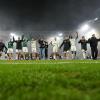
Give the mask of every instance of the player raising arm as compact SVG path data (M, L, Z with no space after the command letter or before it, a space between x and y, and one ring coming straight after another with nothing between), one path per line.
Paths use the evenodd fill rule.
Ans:
M71 44L69 38L70 37L65 37L65 38L60 46L60 50L63 45L63 49L64 57L65 59L69 59L69 54L71 46Z
M14 36L13 39L13 41L16 42L16 49L17 59L20 60L21 60L22 50L22 44L24 36L25 35L22 35L22 39L21 40L19 36L18 39L19 40L15 40Z
M27 60L28 50L28 45L27 45L29 40L28 39L24 37L24 38L22 42L22 48L24 60ZM28 55L28 57L29 57L29 56Z
M12 59L13 61L13 52L14 54L13 47L13 43L15 42L10 39L10 41L8 43L8 49L7 54L10 61Z
M87 44L88 42L85 38L85 36L82 36L82 40L81 38L78 43L79 43L81 44L81 48L83 57L83 59L86 59L87 48Z
M70 38L71 47L72 59L75 59L76 55L76 41L78 38L78 34L77 31L75 35L76 35L75 39L73 36L68 37Z

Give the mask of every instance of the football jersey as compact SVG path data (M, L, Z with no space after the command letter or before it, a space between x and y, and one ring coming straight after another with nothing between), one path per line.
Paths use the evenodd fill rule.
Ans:
M8 43L8 48L13 48L13 43L14 42L10 41Z
M53 48L54 47L59 47L59 45L58 41L54 41L56 40L52 41Z
M23 47L27 47L28 40L23 40L22 45Z
M36 48L36 41L31 41L31 48Z
M76 46L76 39L70 39L71 46Z

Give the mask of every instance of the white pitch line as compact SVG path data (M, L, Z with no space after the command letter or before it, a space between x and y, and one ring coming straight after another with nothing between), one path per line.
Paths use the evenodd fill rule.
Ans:
M31 63L12 63L14 62L10 63L0 63L0 64L4 65L9 64L17 65L18 64L25 65L26 64L35 65L39 65L46 64L44 65L48 64L52 65L57 64L100 64L100 62L96 62L98 61L94 62L62 62L52 63L54 62L50 63L33 63L35 62Z

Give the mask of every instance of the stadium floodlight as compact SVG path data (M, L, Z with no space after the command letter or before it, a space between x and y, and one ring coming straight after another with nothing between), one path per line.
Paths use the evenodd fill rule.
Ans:
M81 27L81 31L83 31L83 32L88 30L90 28L88 24L86 24Z
M59 33L58 35L59 37L63 36L63 33Z
M10 33L10 36L13 36L11 37L15 36L15 33Z
M100 18L95 18L94 21L96 21Z
M13 36L17 41L18 37L15 33L10 33L10 37L12 38Z

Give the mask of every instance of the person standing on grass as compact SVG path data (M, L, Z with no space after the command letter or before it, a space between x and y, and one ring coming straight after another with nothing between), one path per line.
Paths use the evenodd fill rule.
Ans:
M65 59L69 59L69 56L71 45L70 41L68 37L65 37L65 38L60 46L60 50L63 45L63 49L64 57Z
M48 42L45 41L45 58L48 59Z
M71 45L71 47L72 59L75 59L76 55L76 41L78 38L78 33L76 31L76 35L75 33L76 37L74 39L73 36L69 36L70 41Z
M7 48L3 42L4 41L0 40L0 59L4 60L5 59L5 55L7 52Z
M31 55L31 59L38 59L37 46L37 41L33 38L32 37L31 44L31 51L32 51Z
M45 59L45 41L43 39L39 39L38 42L40 46L40 59Z
M56 60L57 60L58 52L59 47L59 43L57 39L58 38L54 38L53 42L52 40L50 44L53 46L53 59Z
M17 41L16 39L15 41L15 39L13 36L13 40L16 44L16 49L17 59L20 60L21 60L22 52L22 44L24 36L25 35L22 35L22 39L21 40L19 36Z
M82 40L81 38L78 43L82 44L81 45L81 48L83 56L83 59L86 59L88 57L86 56L87 50L87 44L88 42L85 38L85 36L82 36Z
M28 46L27 45L29 40L25 38L24 38L22 43L22 47L23 55L24 60L27 60L28 50ZM29 56L28 55L28 57L29 57Z
M95 35L94 33L91 38L88 39L88 43L90 43L91 51L92 59L95 60L97 59L98 53L98 47L97 49L98 45L99 40L100 42L100 37L98 40Z
M14 52L13 48L14 40L13 42L10 38L10 41L8 43L8 49L7 53L9 60L13 59L13 56Z

